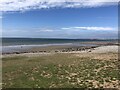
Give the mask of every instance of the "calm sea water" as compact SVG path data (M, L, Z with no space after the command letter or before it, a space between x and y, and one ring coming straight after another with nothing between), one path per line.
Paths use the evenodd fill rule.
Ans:
M47 46L60 45L67 45L82 46L86 46L86 44L80 44L83 42L88 42L93 41L97 42L101 41L105 42L103 41L107 42L106 41L112 42L114 40L104 40L90 39L48 39L34 38L2 38L2 44L1 48L2 46L2 51L3 53L10 52L18 52L22 50L29 49L35 47L43 47Z
M34 38L3 38L2 41L2 45L5 46L9 46L13 45L11 46L16 45L36 45L51 44L62 44L65 43L63 44L68 43L79 43L83 42L96 41L114 41L112 40L104 40L90 39L48 39Z

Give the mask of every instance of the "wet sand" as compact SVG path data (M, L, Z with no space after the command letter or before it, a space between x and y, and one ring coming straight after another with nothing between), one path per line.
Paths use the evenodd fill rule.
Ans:
M66 47L62 48L64 47L59 47L59 50L57 46L57 50L56 47L42 48L43 49L39 48L35 48L34 50L26 52L18 53L3 54L2 56L4 57L9 56L15 56L13 55L18 56L27 56L31 57L36 56L41 56L50 55L62 53L74 53L72 54L76 53L74 54L89 55L103 53L103 54L112 53L118 53L118 46L116 45L111 45L107 46L98 46L94 47L96 46L92 47L94 46L90 47L76 47L72 48L74 47L71 47L67 48L69 47L65 48Z
M102 53L113 52L118 53L118 49L119 43L115 41L112 42L108 41L98 41L100 42L96 41L93 41L89 42L76 43L72 44L62 44L46 45L24 45L22 46L18 45L13 47L11 46L7 46L13 49L9 49L13 51L8 52L10 51L6 49L6 52L4 52L4 47L3 45L3 50L2 55L15 54L19 54L17 55L24 54L47 54L62 53Z

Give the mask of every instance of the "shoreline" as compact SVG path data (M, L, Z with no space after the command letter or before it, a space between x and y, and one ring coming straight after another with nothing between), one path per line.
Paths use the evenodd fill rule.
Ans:
M60 54L64 53L62 54L68 54L66 53L70 54L68 53L79 54L95 54L99 53L97 54L102 53L118 53L118 47L120 46L116 45L106 45L108 46L104 45L105 46L96 46L92 47L94 46L90 47L78 47L80 48L76 47L68 48L61 49L60 47L59 51L57 47L57 50L53 50L49 52L47 51L39 51L39 50L37 47L38 51L34 51L34 50L27 52L21 52L7 53L2 54L3 57L10 56L15 56L13 55L17 56L15 55L20 56L25 56L23 55L28 56L34 56L47 55Z
M79 51L84 51L88 49L92 49L93 47L93 49L97 47L100 47L98 46L69 46L63 45L65 46L60 45L58 46L52 46L40 47L36 47L25 49L20 51L8 52L4 52L1 54L15 54L28 53L52 53L53 52L57 53L60 52L58 53L62 52L66 52Z
M45 50L39 50L42 52L46 51L44 52L48 51L47 49L51 48L51 50L50 51L56 49L62 48L66 48L69 47L67 48L72 47L77 47L90 46L97 46L93 44L87 44L73 43L63 43L61 44L45 44L41 45L43 44L39 45L18 45L6 46L2 46L2 53L5 54L9 53L7 54L12 53L16 53L29 52L33 52L31 51L36 52L35 49L43 49L48 48Z
M12 45L6 46L1 46L2 48L2 55L7 54L14 54L29 53L66 53L64 52L68 53L69 51L69 53L73 52L77 52L86 51L91 52L91 50L93 50L98 47L105 46L111 46L115 45L118 46L120 45L119 43L115 41L112 42L108 41L103 41L105 42L101 41L97 42L99 41L89 41L87 42L71 43L62 43L46 44L40 44L36 45L38 44L34 45L36 44L31 45L33 44L29 45L14 45L10 46Z

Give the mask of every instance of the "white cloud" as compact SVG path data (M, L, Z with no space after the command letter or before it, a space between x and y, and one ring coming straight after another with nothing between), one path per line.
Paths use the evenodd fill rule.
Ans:
M23 30L10 30L6 29L8 30L2 30L3 33L29 33L30 32L29 29L25 30L21 29ZM49 29L33 29L32 31L36 33L43 32L53 32L55 30Z
M115 28L109 27L69 27L65 28L61 28L61 29L68 30L73 30L77 31L82 30L115 30Z
M54 30L49 29L45 29L43 30L38 30L34 32L53 32Z
M63 8L68 7L72 8L75 7L73 8L84 7L95 7L107 5L111 5L116 4L114 3L120 1L118 0L113 0L115 1L111 0L85 0L87 1L83 0L0 0L0 11L6 12L7 11L24 11L34 9L40 9L45 8L43 9L48 8L61 7ZM110 3L111 2L113 3Z

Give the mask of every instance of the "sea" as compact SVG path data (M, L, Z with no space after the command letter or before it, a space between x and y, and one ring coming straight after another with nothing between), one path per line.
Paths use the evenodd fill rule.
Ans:
M89 42L93 41L97 42L101 41L105 42L107 41L112 42L117 40L109 39L65 39L49 38L2 38L2 44L1 48L2 46L2 51L0 52L5 53L18 52L22 50L29 49L35 47L42 47L58 45L66 45L81 46L85 46L89 45L94 46L93 44L82 44L82 42Z

